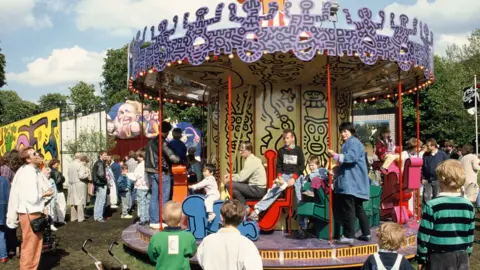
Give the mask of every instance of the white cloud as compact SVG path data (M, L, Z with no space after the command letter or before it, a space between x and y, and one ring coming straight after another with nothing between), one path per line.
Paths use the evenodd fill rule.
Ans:
M24 27L39 28L52 27L52 22L47 14L36 14L35 9L37 4L41 2L38 0L0 0L0 32L13 31Z
M178 22L177 35L182 29L183 16L185 12L190 12L189 21L195 20L195 11L202 6L207 6L210 10L207 17L213 17L216 5L221 2L225 2L226 5L223 11L223 22L227 21L228 15L228 3L237 1L233 0L199 0L177 1L155 0L80 0L75 7L77 29L84 31L90 29L107 31L112 35L127 37L131 38L139 30L143 30L143 26L148 26L148 30L153 25L157 26L161 20L165 19L169 20L169 27L173 26L172 19L177 14L179 18Z
M466 36L473 30L480 27L480 20L477 19L480 12L480 1L468 0L456 0L453 2L450 0L417 0L415 4L411 5L400 4L396 2L386 7L385 10L389 21L389 14L392 12L396 13L396 22L398 25L398 18L400 14L405 14L409 16L410 20L410 25L415 16L420 21L426 23L434 34L435 39L434 44L435 53L444 55L447 45L454 43L461 45L467 43Z
M102 52L91 52L77 46L71 48L57 49L52 51L51 55L46 58L38 58L27 64L27 70L22 72L17 73L11 72L6 74L7 80L27 84L33 86L49 86L63 84L70 84L82 80L88 83L97 83L101 81L102 68L104 59L106 56L106 51Z

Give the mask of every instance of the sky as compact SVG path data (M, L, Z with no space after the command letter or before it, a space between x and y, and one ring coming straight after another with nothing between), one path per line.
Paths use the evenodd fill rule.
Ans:
M190 20L195 20L194 12L198 7L208 6L212 17L216 5L220 2L230 3L236 0L168 0L0 0L0 46L7 59L7 84L1 90L14 90L25 100L36 102L40 96L49 93L69 94L68 88L82 80L95 85L98 91L106 51L110 48L120 48L131 40L138 30L155 25L164 19L171 20L175 14L181 19L186 11L191 13ZM359 19L356 15L359 8L368 7L376 14L383 9L388 14L395 11L397 20L400 14L409 15L411 24L413 17L428 24L435 36L434 49L436 54L443 55L448 45L454 43L461 45L468 42L467 35L480 26L478 18L480 11L480 1L472 0L337 0L341 9L349 8L354 20ZM228 8L224 7L222 22L214 28L227 27L233 23L228 22ZM339 13L338 27L352 27L346 25L343 13ZM298 0L291 0L293 7L292 12L298 11ZM319 13L321 1L316 1L316 9ZM184 31L178 31L174 37L183 35ZM244 13L239 8L239 14Z

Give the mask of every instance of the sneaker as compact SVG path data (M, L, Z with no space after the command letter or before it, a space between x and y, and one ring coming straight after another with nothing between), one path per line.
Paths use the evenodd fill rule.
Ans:
M150 228L158 230L160 229L160 224L156 223L155 225L155 223L151 223L149 226Z
M274 183L278 186L281 186L286 182L282 179L284 178L278 177L280 178L275 179Z
M210 222L208 223L213 222L214 218L215 220L216 214L214 213L209 213L208 216L208 222Z
M122 214L121 219L132 219L133 217L133 216L126 214L128 215L123 215Z
M0 258L0 263L7 263L9 259L7 258L2 258L1 260Z
M101 223L105 223L107 221L104 219L98 219L100 220L96 220L96 221Z
M57 231L57 228L52 224L50 227L51 230L53 231Z
M119 208L118 207L117 205L110 205L110 208L115 209Z
M308 236L305 230L300 228L299 229L295 234L295 238L298 239L304 239L308 238Z
M314 192L310 190L306 190L308 191L304 191L302 194L308 197L314 197Z
M345 244L352 245L354 240L355 239L349 238L347 238L342 236L340 239L340 240L337 241L337 244Z
M371 236L369 235L362 235L357 238L357 239L361 241L369 242L371 238Z
M249 216L248 219L252 220L253 221L257 221L258 223L259 217L256 211L252 211Z

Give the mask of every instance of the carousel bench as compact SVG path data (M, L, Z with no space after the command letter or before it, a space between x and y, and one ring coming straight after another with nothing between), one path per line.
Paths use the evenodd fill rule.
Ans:
M315 198L310 201L301 201L297 207L297 214L305 216L314 219L317 237L323 239L329 239L329 197L322 188L315 193ZM371 227L380 225L380 199L382 192L382 187L370 185L370 200L363 203L363 207L367 215ZM334 235L340 236L342 233L341 227L333 221L335 225L334 228ZM359 230L359 222L357 218L356 223L355 230ZM308 182L303 186L308 189L311 183Z
M285 190L275 202L265 211L261 214L258 224L262 231L272 231L275 227L281 216L282 208L288 208L288 212L289 228L291 228L292 207L293 195L293 187L290 187ZM276 165L277 151L270 149L266 150L264 155L266 159L267 163L267 189L272 187L274 181L276 177ZM259 200L247 200L247 205L252 209Z

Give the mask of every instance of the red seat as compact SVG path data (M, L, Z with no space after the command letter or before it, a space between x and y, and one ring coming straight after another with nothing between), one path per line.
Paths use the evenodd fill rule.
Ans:
M400 213L396 213L395 206L399 211L398 206L406 209L410 217L412 213L408 207L408 202L413 195L413 191L420 189L421 175L421 168L423 164L423 160L420 158L410 158L405 161L404 171L402 173L403 182L402 180L403 192L402 201L400 201L400 190L398 176L397 172L392 172L385 176L382 186L383 186L383 192L381 198L381 215L382 219L389 218L396 220Z
M284 198L278 198L263 214L260 219L258 223L259 226L262 231L272 231L280 218L282 208L288 208L288 218L289 222L288 226L290 231L291 226L293 191L293 187L288 187L284 192ZM273 183L277 176L276 171L276 167L277 151L270 149L266 150L264 155L267 161L267 188L272 188ZM251 209L260 201L256 200L247 200L247 205L251 207Z

